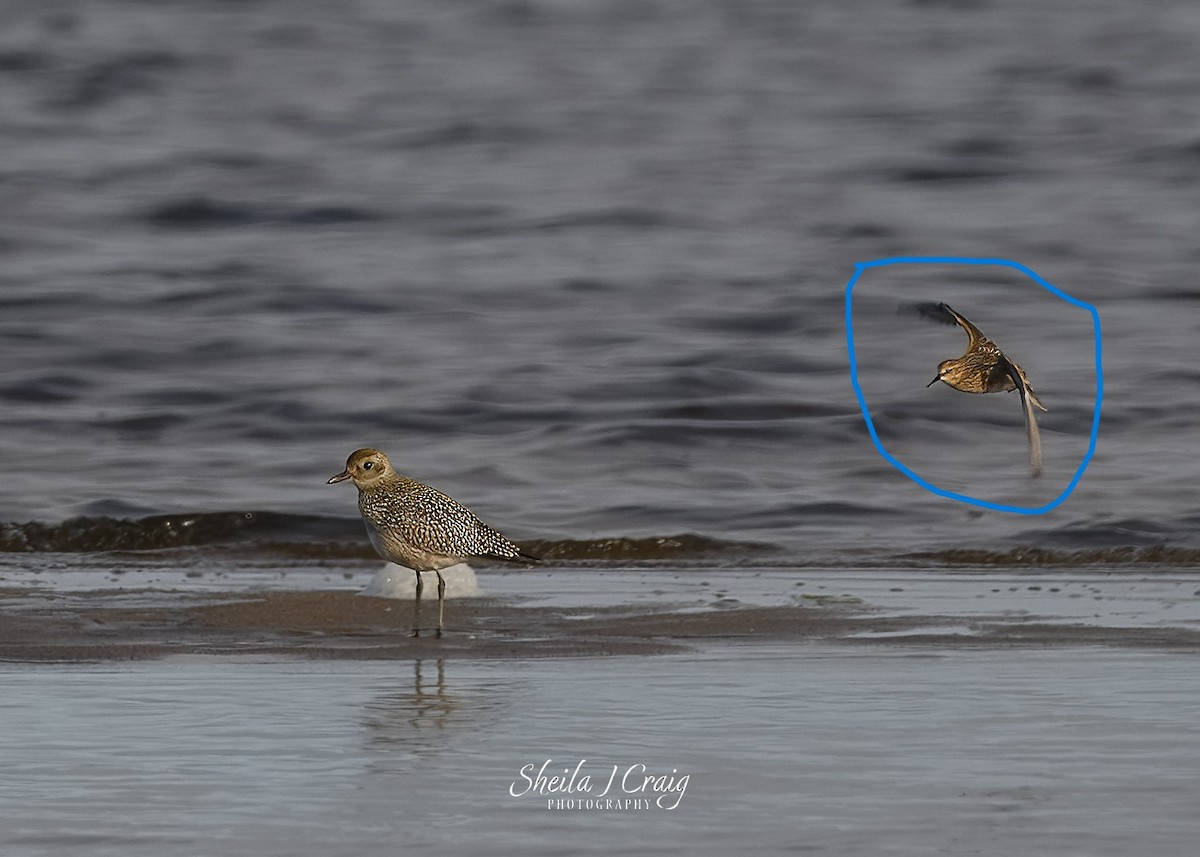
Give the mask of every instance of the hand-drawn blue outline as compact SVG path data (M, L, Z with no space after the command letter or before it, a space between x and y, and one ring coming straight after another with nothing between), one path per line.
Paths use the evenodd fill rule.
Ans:
M1026 515L1044 514L1062 504L1075 488L1094 455L1099 430L1103 392L1102 348L1100 318L1095 307L1060 290L1029 268L1017 262L1000 258L914 256L887 258L858 263L846 289L845 314L851 381L873 443L883 458L919 485L932 493L958 501L994 510ZM1089 446L1080 464L1066 488L1056 499L1040 507L1026 507L1001 504L945 490L929 483L889 453L879 439L859 382L853 330L852 297L853 288L864 272L870 269L898 264L987 265L1008 267L1020 272L1059 298L1087 310L1092 315L1095 337L1096 396Z

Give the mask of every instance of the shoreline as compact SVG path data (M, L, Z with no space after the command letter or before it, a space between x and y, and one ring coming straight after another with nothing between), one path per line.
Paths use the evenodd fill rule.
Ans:
M572 573L522 598L519 572L486 575L488 590L503 590L491 596L448 600L446 634L438 640L430 630L411 638L412 601L366 596L350 590L193 591L147 587L65 591L11 585L0 590L0 661L36 663L138 660L184 655L353 660L426 658L513 659L686 653L711 644L833 643L854 647L1010 648L1092 646L1183 651L1200 651L1200 629L1189 616L1175 616L1172 625L1159 620L1127 621L1130 607L1146 600L1146 581L1121 580L1121 593L1105 596L1104 612L1086 621L1047 609L1039 615L1001 602L988 610L971 610L965 597L945 599L946 591L971 583L998 594L997 578L952 579L916 572L898 586L893 572L880 579L861 576L875 587L872 593L792 595L785 603L755 603L753 592L736 599L723 590L709 593L715 600L681 605L675 597L695 589L695 578L668 587L658 586L645 598L614 603L610 597L587 605L589 592L564 598ZM743 585L765 585L758 573L726 572L722 579L744 574ZM1040 591L1025 593L1049 608L1052 599ZM422 616L428 623L435 614L435 601L427 600ZM906 600L903 611L887 601L886 594ZM855 581L829 575L851 593Z

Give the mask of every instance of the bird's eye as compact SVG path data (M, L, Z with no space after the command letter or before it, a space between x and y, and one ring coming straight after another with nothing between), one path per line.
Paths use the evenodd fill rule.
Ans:
M363 470L371 470L374 466L374 462L368 461L363 464Z

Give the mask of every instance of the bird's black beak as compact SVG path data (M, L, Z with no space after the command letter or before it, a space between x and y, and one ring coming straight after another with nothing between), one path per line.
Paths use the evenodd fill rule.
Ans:
M343 470L343 471L327 480L327 484L333 484L341 482L351 478L351 476L348 470Z
M941 378L940 373L939 375L935 377L932 381L927 384L927 388L931 386L935 383L942 379Z

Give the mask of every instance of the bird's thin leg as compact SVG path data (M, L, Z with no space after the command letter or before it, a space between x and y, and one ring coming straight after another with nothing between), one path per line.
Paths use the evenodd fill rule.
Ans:
M441 638L443 626L445 582L439 570L435 571L438 578L438 614L437 637Z
M414 628L412 634L413 637L419 637L420 625L421 601L421 596L423 588L423 583L420 571L415 571L416 577L416 583L414 609Z

